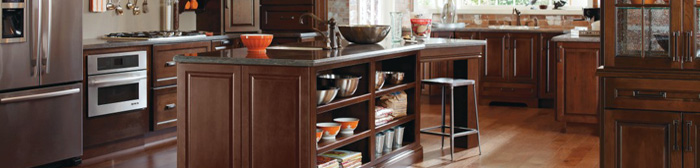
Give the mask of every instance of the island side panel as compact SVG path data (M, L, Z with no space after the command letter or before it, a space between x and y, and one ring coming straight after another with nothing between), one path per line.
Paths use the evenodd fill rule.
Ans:
M242 93L243 124L250 126L243 132L244 138L243 143L249 145L244 145L244 161L250 161L245 167L297 167L301 168L314 167L312 148L309 148L309 142L316 142L311 132L315 130L309 128L309 124L314 113L310 112L311 105L310 98L310 68L304 68L269 66L243 66Z
M243 167L242 152L242 130L245 126L241 124L240 87L241 67L229 65L185 64L178 64L178 120L178 167L183 168L214 167Z

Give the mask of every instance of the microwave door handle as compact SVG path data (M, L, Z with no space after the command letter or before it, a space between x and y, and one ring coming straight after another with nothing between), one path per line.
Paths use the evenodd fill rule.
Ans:
M4 98L0 99L0 104L8 103L12 103L26 101L41 99L56 97L80 93L80 88L73 88L73 89L51 92L36 94L20 96Z
M142 80L148 78L145 76L137 76L135 77L120 78L101 80L92 80L88 83L91 85L99 85L106 86L110 84L117 84L126 83L134 81Z

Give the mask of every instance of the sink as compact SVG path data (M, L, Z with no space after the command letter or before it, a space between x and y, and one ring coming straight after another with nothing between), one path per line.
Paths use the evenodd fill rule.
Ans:
M539 29L539 26L516 26L506 25L503 25L499 26L490 26L487 28L492 29L500 29L517 30L526 30L535 29Z
M323 50L323 48L315 47L299 47L281 46L272 46L267 48L267 49L274 50L299 50L312 51Z

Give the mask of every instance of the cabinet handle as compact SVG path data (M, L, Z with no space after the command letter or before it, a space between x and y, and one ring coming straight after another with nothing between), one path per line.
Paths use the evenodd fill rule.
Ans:
M217 50L222 50L226 49L226 46L217 46L219 47L215 47L215 50L219 51Z
M176 108L176 104L173 103L165 105L164 110L168 110Z
M225 9L229 9L229 8L230 4L229 6L230 1L233 1L231 0L225 0L225 4L224 2L225 6Z
M673 44L672 46L673 48L672 61L677 62L675 61L679 61L678 46L678 40L680 32L674 32L672 33L673 37Z
M177 65L175 64L177 63L173 61L169 61L165 63L165 67L169 67Z
M294 20L295 18L295 16L291 16L287 17L283 16L280 16L280 20Z
M673 139L674 143L672 147L674 151L678 151L679 149L679 147L677 141L678 120L673 120L673 124L674 130L673 129L674 135Z
M662 91L655 93L651 94L647 93L642 93L642 91L633 91L633 97L646 98L666 98L667 96L667 92Z
M693 37L694 33L695 32L691 31L687 33L687 37L686 41L687 45L687 54L686 61L689 62L693 62L693 56L695 52L693 51L695 51L693 43Z
M687 127L687 131L686 138L687 136L686 146L685 150L689 152L693 150L693 147L691 145L691 141L690 143L691 138L691 134L692 124L693 126L692 121L688 121L687 123L686 121Z

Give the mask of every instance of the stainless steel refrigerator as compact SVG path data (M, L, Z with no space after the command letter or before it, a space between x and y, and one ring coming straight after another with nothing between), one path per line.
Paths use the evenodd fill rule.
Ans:
M68 160L79 161L78 157L82 155L82 126L83 90L82 86L83 72L82 39L82 16L83 0L0 0L0 19L0 30L2 35L0 42L0 167L30 167Z

